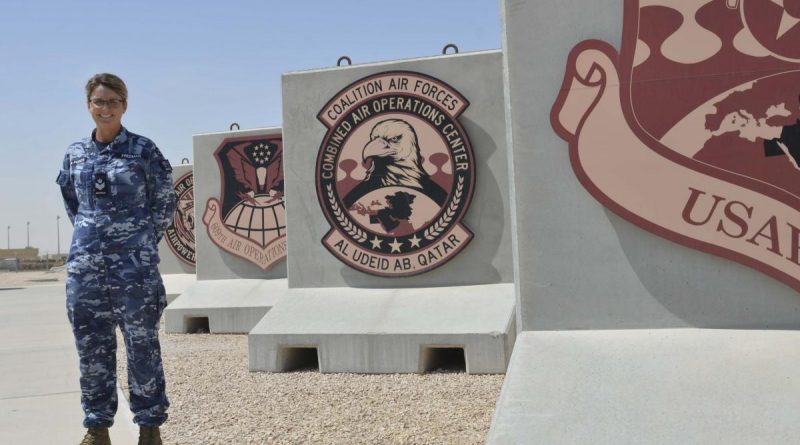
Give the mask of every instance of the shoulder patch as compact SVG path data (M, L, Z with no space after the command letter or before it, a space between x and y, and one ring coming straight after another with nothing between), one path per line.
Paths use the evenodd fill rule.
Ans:
M62 170L63 171L60 171L56 179L56 183L61 186L64 186L68 184L69 180L69 174L66 172Z
M164 171L168 172L172 172L172 168L170 162L166 159L162 159L160 162L161 169Z

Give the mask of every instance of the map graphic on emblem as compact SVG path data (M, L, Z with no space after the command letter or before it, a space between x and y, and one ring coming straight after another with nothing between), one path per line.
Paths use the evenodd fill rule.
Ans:
M209 198L202 218L212 242L227 252L252 262L264 270L268 269L286 256L286 236L285 207L283 194L284 186L282 163L282 140L280 136L252 136L225 139L214 153L219 166L222 187L221 199Z
M174 187L177 198L177 204L174 216L173 221L167 228L165 234L167 244L172 252L181 260L193 266L196 264L195 253L195 239L194 232L195 228L194 215L194 202L193 173L190 171L177 180Z
M700 0L679 2L663 0L625 0L622 46L619 52L604 41L591 40L580 43L570 54L563 85L550 117L556 132L569 143L571 162L577 177L600 203L643 228L678 243L745 264L775 278L800 291L800 44L800 0Z
M392 71L366 77L347 86L329 101L317 115L328 131L319 148L315 174L318 199L326 218L332 227L322 240L323 245L345 264L369 274L392 277L416 275L443 265L461 251L472 239L473 233L461 223L471 201L475 179L474 159L469 139L457 118L470 104L459 92L440 80L416 72Z

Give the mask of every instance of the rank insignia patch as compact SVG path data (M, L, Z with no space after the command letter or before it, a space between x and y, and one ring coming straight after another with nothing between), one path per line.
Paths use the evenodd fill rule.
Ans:
M108 194L107 179L107 175L104 173L95 173L93 185L94 189L94 195L100 197L109 195Z

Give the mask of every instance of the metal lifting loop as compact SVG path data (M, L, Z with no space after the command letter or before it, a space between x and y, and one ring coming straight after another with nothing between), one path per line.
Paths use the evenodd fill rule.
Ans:
M180 163L185 165L190 164L190 160L188 158L184 157L184 159L183 157Z
M459 49L456 45L452 43L448 43L443 47L442 52L443 56L449 54L447 53L448 49L452 49L455 51L451 54L457 54L459 53Z
M234 122L230 124L229 129L229 130L233 131L234 129L234 125L236 128L236 130L239 130L240 128L239 124L235 122Z
M352 65L352 61L350 57L346 56L341 56L337 61L337 66L342 66L342 62L345 61L347 62L347 65Z

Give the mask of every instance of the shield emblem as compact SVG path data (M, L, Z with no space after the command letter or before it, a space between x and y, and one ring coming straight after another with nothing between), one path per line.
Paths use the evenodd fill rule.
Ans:
M282 160L283 144L281 135L273 136L249 136L225 139L214 153L219 167L222 188L220 199L212 198L208 200L203 218L210 238L217 246L231 254L247 260L266 270L286 257L286 231Z
M564 86L551 114L555 130L570 143L573 166L579 179L601 203L639 226L677 242L747 264L800 290L800 75L800 0L626 0L622 45L619 52L604 42L589 41L579 44L570 55Z

